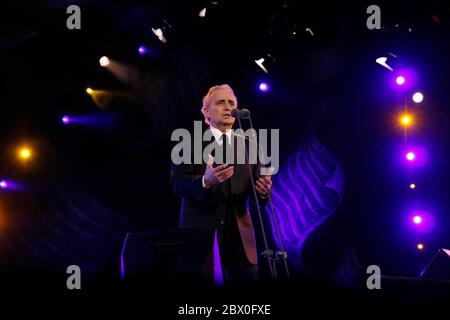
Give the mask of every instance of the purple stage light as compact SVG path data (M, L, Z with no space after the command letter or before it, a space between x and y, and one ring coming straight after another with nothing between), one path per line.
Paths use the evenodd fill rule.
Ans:
M398 76L396 79L396 84L399 85L403 85L405 82L405 78L402 76Z
M430 156L430 155L427 149L421 146L411 146L413 147L409 147L406 151L407 152L406 156L412 158L411 160L407 158L410 165L413 165L417 167L424 167L429 162Z
M138 49L139 54L141 55L145 55L147 53L148 49L143 45L141 45Z
M415 145L411 145L399 151L399 164L403 167L405 163L409 166L414 167L424 167L429 163L430 157L429 151L424 147L419 145L413 146Z
M406 158L408 161L412 161L415 160L416 156L417 155L413 152L409 152L406 154Z
M22 190L23 188L23 186L21 186L17 183L13 181L5 180L0 180L0 189L16 191L18 190Z
M71 119L70 118L70 117L66 115L62 117L62 122L67 125L68 124L69 124Z
M416 85L419 77L418 76L417 72L412 68L408 67L398 71L394 75L391 79L391 83L393 87L404 90L405 89L413 89Z
M268 83L262 82L261 84L260 82L259 89L260 91L265 92L269 91L270 87Z
M423 221L422 217L419 215L415 215L413 218L413 222L417 225L422 223Z
M435 224L435 217L427 210L419 209L421 210L415 210L408 214L408 219L410 223L410 226L413 228L414 232L427 233L433 231Z

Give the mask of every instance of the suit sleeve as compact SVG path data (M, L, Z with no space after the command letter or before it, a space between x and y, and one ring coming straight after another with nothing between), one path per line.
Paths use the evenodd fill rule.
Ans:
M211 190L203 188L202 182L203 172L196 172L194 165L190 164L183 164L179 165L172 165L170 176L170 183L172 191L177 195L181 197L186 198L197 201L207 201L210 197Z

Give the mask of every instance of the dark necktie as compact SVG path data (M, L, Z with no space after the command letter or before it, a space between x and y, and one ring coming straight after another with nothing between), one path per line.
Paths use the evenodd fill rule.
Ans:
M222 137L222 141L223 159L223 163L227 163L227 159L231 159L230 155L231 151L230 143L226 134L223 134Z
M228 162L232 163L231 158L231 145L227 135L223 133L222 137L222 141L223 159L223 163L227 163L227 158L228 160ZM224 182L226 192L227 192L229 196L231 193L231 179L233 178L229 178L228 180Z

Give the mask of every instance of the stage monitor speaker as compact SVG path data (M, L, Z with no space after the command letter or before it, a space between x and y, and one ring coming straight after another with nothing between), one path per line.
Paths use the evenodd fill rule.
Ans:
M420 274L420 278L436 279L445 280L450 280L450 250L442 248L438 250L438 251L427 265Z
M129 279L139 277L150 277L173 274L177 272L178 259L181 249L189 242L192 237L191 232L178 229L170 229L168 230L147 230L138 232L128 233L124 240L121 256L120 274L122 279Z

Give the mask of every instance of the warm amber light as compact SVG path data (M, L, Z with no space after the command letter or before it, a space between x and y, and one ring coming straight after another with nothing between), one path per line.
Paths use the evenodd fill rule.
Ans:
M28 148L21 148L19 151L19 157L26 160L27 158L28 160L31 156L31 150Z
M401 118L401 123L406 126L410 125L412 121L412 120L411 116L407 115L403 115Z

